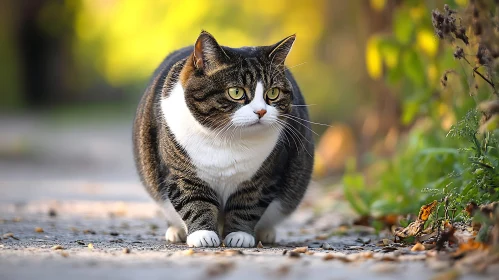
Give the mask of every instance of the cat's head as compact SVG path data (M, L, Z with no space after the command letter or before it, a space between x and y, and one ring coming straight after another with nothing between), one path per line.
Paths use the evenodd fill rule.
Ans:
M184 90L186 103L192 114L199 123L211 131L218 131L224 128L240 130L240 133L260 131L280 127L283 121L283 115L291 111L293 102L292 85L286 77L284 62L292 47L295 40L294 34L270 46L266 46L235 48L220 46L212 35L203 31L195 43L193 53L188 57L180 76L180 80Z

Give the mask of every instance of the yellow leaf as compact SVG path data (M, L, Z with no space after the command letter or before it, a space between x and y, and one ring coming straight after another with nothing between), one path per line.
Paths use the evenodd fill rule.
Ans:
M367 43L366 50L366 63L367 71L370 77L375 80L379 79L382 75L382 58L378 47L379 43L379 39L375 37L371 37L368 41Z
M431 32L427 30L422 30L417 33L417 44L420 49L430 57L434 57L438 49L438 41L435 35Z

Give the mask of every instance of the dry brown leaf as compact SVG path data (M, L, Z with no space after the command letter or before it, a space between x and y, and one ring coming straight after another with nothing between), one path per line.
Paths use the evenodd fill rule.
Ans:
M43 228L40 227L36 227L35 230L35 232L39 233L43 233L44 232Z
M194 254L196 252L192 249L189 249L182 251L182 254L186 256L190 256Z
M452 252L452 256L455 258L459 258L471 251L484 250L488 249L487 245L480 242L478 242L472 239L465 243L461 243L459 246L459 249L453 253Z
M264 248L264 247L261 241L259 241L256 247L259 248Z
M61 245L56 245L51 248L54 250L62 250L65 248Z
M423 232L425 222L427 221L429 217L436 207L438 201L434 200L434 201L421 207L417 220L411 223L405 228L399 228L395 229L394 234L396 237L405 238L418 235Z
M437 201L435 199L434 201L428 204L422 206L418 215L418 220L421 220L426 221L434 210L437 205Z
M426 249L425 246L418 242L418 243L415 244L411 249L411 251L424 251Z
M233 249L228 249L226 250L222 251L223 255L229 256L244 255L244 254L241 250Z
M301 253L306 253L308 251L308 247L299 247L295 248L292 252Z
M327 254L323 257L323 260L331 260L335 259L335 256L332 254L329 253Z

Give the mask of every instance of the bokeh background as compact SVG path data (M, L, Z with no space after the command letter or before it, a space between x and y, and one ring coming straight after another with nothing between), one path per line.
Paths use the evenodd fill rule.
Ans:
M200 0L181 1L91 0L5 0L0 2L0 128L0 173L4 186L13 181L31 182L28 186L41 179L53 182L51 189L55 192L65 188L66 180L136 182L131 151L131 125L137 104L151 74L167 54L181 47L194 43L201 30L207 30L215 36L220 44L229 46L270 45L291 34L297 33L297 40L287 62L299 83L308 103L312 121L330 125L313 127L318 134L315 178L340 178L346 167L360 170L381 158L390 158L416 122L418 115L429 111L425 102L432 96L446 67L453 63L452 56L440 59L442 48L433 32L430 11L446 2L453 7L465 6L467 1L358 0L354 1L328 0L303 1L299 0L210 1ZM433 117L441 121L442 129L448 129L456 119L443 104ZM36 191L36 187L27 187L26 191Z

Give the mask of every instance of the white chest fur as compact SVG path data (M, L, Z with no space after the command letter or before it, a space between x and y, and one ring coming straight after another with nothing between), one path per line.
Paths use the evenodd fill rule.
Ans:
M184 91L180 83L177 83L167 98L161 101L161 108L167 124L177 141L186 151L196 169L198 177L208 183L210 187L216 191L223 204L242 182L250 179L257 171L274 148L278 140L280 131L269 127L240 138L237 132L230 137L231 141L227 141L221 135L209 130L201 125L192 115L185 102Z

